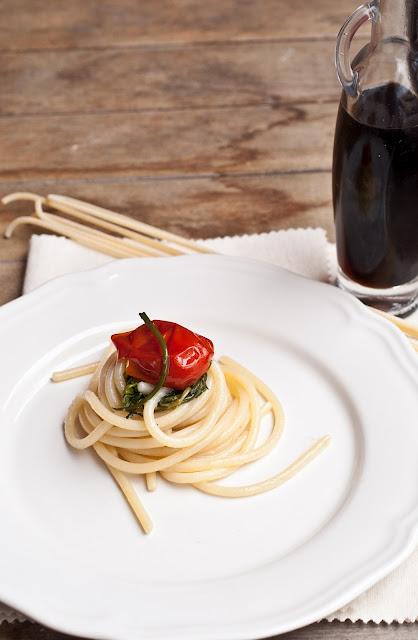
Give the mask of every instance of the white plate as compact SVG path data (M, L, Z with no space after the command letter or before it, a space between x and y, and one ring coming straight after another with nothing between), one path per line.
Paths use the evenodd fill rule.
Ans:
M156 639L253 639L297 628L333 612L389 572L411 552L418 538L418 363L407 341L395 329L337 289L297 277L275 267L253 261L215 256L190 256L185 258L117 261L97 270L58 279L0 309L1 384L0 389L0 599L51 627L78 635L111 640ZM286 414L286 433L274 454L239 473L239 480L256 480L274 473L319 437L329 432L334 440L324 454L282 488L256 497L234 500L208 496L194 490L160 483L156 492L148 495L139 481L138 489L156 525L150 537L142 534L108 473L89 452L77 453L67 447L62 436L62 419L74 395L87 384L85 379L54 385L48 381L52 371L95 359L113 331L139 323L137 312L145 310L150 316L178 321L214 339L217 355L228 354L260 375L282 399Z

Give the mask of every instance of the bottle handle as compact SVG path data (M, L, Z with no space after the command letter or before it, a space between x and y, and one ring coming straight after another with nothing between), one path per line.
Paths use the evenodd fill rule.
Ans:
M370 20L374 20L377 14L377 10L373 3L365 3L356 9L350 17L344 23L337 37L336 52L336 67L339 80L343 88L349 96L353 96L357 94L358 80L358 73L353 71L350 60L350 46L354 36L358 29L366 22Z

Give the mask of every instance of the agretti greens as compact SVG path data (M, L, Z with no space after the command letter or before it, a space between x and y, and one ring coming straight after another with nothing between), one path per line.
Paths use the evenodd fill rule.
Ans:
M207 384L207 374L205 373L191 386L181 391L172 390L161 398L157 406L157 410L161 410L172 409L182 404L189 402L200 395L208 389ZM134 415L142 415L144 403L148 400L151 394L145 394L138 390L138 379L128 376L126 379L125 389L123 395L123 408L128 412L129 416Z

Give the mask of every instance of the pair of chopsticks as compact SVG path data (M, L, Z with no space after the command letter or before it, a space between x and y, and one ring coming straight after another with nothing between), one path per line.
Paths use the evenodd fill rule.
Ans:
M19 200L33 201L34 207L33 216L20 216L11 222L5 231L5 238L11 238L15 230L22 225L31 225L71 239L86 247L99 251L115 258L176 256L191 253L215 253L194 241L90 203L66 196L50 194L45 197L37 194L25 192L10 193L1 199L4 205ZM403 320L381 311L374 310L392 323L406 335L414 349L418 352L418 328Z
M30 225L71 239L86 247L99 251L115 258L176 256L191 253L215 253L196 242L104 208L70 197L52 194L45 197L27 192L17 192L5 196L2 200L4 205L19 200L25 200L34 202L33 216L18 216L5 230L5 237L10 238L19 226Z

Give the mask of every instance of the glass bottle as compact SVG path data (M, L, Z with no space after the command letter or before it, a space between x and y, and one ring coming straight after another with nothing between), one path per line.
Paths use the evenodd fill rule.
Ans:
M333 199L339 269L338 284L368 304L398 315L408 315L418 303L418 0L375 0L358 8L343 26L338 37L336 55L337 71L343 90L336 124L333 165ZM349 52L351 42L356 31L366 20L371 22L371 40L358 54L351 65Z

